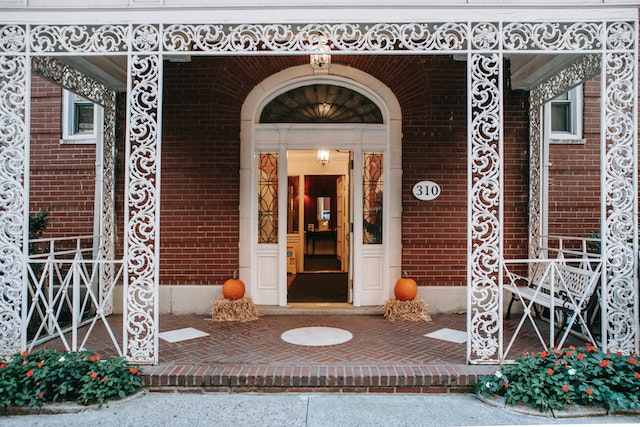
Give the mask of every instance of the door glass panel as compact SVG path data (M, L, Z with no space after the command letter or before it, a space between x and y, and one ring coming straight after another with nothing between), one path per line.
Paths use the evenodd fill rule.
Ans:
M258 243L278 243L278 152L260 152L258 157L259 161L258 170Z
M287 233L290 234L297 234L299 229L299 176L288 176L288 200Z
M363 152L363 236L363 244L382 244L383 204L383 153L377 152Z

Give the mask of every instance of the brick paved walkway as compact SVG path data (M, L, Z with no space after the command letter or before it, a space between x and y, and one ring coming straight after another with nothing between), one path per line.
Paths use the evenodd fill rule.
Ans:
M495 372L496 366L466 364L466 345L423 336L444 327L464 331L466 327L466 315L448 315L434 316L432 322L389 322L379 315L308 315L302 316L280 315L264 316L253 322L214 322L204 316L185 316L163 315L160 319L160 332L190 327L210 334L205 337L172 343L159 339L159 365L142 367L150 390L163 390L239 392L325 391L336 392L431 392L470 391L478 376ZM344 329L353 333L353 339L343 344L319 347L292 345L280 339L280 335L287 330L307 326L324 326ZM540 351L541 347L529 327L523 331L510 354L513 358L524 351ZM96 330L86 347L105 355L114 350L108 350L109 341L102 331ZM505 321L505 339L509 338L516 324L515 320ZM121 322L120 316L111 316L110 323L118 329Z

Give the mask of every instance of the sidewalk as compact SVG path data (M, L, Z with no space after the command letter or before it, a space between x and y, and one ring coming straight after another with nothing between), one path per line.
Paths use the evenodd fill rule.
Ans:
M640 425L640 416L610 416L586 418L559 419L524 415L487 405L471 394L335 394L329 393L305 394L224 394L150 393L142 396L99 409L93 409L74 414L31 415L0 417L0 426L89 426L148 427L169 426L173 427L224 426L285 426L289 427L306 426L438 426L557 425L562 424L585 425Z

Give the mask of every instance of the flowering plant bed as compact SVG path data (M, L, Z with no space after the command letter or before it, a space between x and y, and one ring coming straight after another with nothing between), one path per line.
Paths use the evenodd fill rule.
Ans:
M139 369L129 365L122 357L104 358L88 351L70 352L48 349L41 349L16 354L0 363L0 408L5 410L10 407L40 406L45 403L74 401L84 405L96 403L100 405L110 398L123 398L137 390L144 382Z
M595 346L588 344L583 347L571 347L545 352L524 354L516 359L514 364L504 365L493 375L480 377L476 385L476 393L486 397L493 394L502 395L507 406L523 403L544 412L553 409L562 409L569 405L601 405L611 410L632 410L640 408L640 359L637 355L605 354Z

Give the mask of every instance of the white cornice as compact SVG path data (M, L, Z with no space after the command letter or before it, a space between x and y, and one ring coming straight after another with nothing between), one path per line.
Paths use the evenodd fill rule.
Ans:
M0 24L25 24L29 23L46 24L95 24L110 23L114 24L135 23L212 23L229 24L252 23L256 24L275 23L332 23L349 22L372 23L383 22L390 23L413 22L500 21L548 21L563 22L597 20L636 20L638 16L638 4L617 5L603 4L591 4L587 7L574 4L550 7L514 6L472 5L459 4L445 7L430 5L420 7L412 6L375 7L369 6L303 7L292 7L288 8L277 6L268 7L226 8L179 7L117 8L95 7L69 8L5 7L0 0Z

